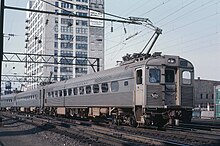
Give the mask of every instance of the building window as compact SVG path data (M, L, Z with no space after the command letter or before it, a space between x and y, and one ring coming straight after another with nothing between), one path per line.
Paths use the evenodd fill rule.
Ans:
M61 32L68 33L72 33L73 31L73 27L65 26L61 26Z
M79 16L87 16L87 13L80 12L76 12L76 15Z
M208 99L208 94L206 94L206 99Z
M88 41L88 37L86 36L76 36L76 41L79 42L87 42Z
M61 18L61 24L67 24L69 26L73 24L73 19L71 19Z
M87 50L88 48L88 44L76 44L76 49L78 49Z
M76 67L75 69L75 73L85 73L86 75L87 71L87 68L80 67ZM83 64L79 64L77 65L81 65Z
M54 42L54 48L58 48L58 42Z
M57 40L58 40L58 34L54 34L54 39Z
M79 10L88 10L88 6L86 5L76 5L76 9Z
M82 52L76 51L76 57L87 57L87 52Z
M71 35L61 34L61 40L65 40L72 41L73 39L73 35Z
M67 43L61 42L60 46L61 44L61 48L66 49L72 49L73 47L73 43Z
M55 2L55 6L58 7L59 7L59 3L57 2Z
M54 67L54 72L58 72L58 67Z
M76 28L76 33L79 34L88 34L88 28Z
M203 98L203 94L200 94L200 98L202 99Z
M88 26L88 21L82 20L76 20L76 25L79 26Z

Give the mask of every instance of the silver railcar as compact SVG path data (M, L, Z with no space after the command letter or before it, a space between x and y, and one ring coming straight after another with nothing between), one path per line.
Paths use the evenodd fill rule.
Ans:
M134 57L127 56L121 64L117 67L91 74L86 75L82 77L71 79L40 87L40 88L26 92L17 94L16 98L17 102L16 106L21 108L21 107L37 109L37 112L43 111L44 113L52 115L62 115L86 117L111 117L114 123L126 123L135 126L138 124L153 125L162 126L169 122L172 123L175 119L189 122L191 119L193 103L193 90L194 68L191 62L177 56L165 55L163 56L159 53L155 53L151 56L145 56L145 55Z

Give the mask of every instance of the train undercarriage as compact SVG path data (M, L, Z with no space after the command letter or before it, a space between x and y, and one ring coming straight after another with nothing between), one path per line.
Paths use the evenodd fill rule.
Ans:
M42 108L38 107L32 107L28 108L22 107L15 107L17 108L3 109L6 111L19 112L37 114L49 115L50 116L57 117L61 116L65 117L78 118L87 118L98 121L97 120L97 119L102 120L109 121L109 123L117 125L128 125L133 127L144 126L155 126L161 128L166 126L167 125L178 125L179 121L183 122L184 123L189 123L191 122L192 114L192 110L188 109L158 109L146 109L148 108L143 109L138 107L133 108L105 107L70 107L46 107Z

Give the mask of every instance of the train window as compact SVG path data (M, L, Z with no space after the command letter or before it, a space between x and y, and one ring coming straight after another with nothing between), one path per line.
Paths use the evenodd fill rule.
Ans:
M78 92L77 88L73 88L73 92L75 96L76 94L77 96Z
M128 86L128 81L124 81L124 86Z
M149 72L149 82L152 83L159 83L160 81L160 70L158 69L150 69Z
M67 90L65 88L63 91L64 96L67 96Z
M62 94L62 90L59 90L59 95L61 98Z
M50 97L50 92L48 92L48 97Z
M99 85L98 84L94 84L93 87L93 93L99 93Z
M165 70L165 82L168 83L173 83L175 80L175 71L173 70Z
M111 91L113 92L117 92L119 89L119 85L118 81L112 81L111 84Z
M58 97L58 91L55 91L55 97Z
M191 79L192 81L191 76L191 72L189 71L183 71L182 74L182 80L183 84L189 84L187 85L191 84Z
M68 90L68 96L71 96L72 92L72 89L70 87Z
M137 70L136 73L136 84L139 85L137 84L142 84L142 70Z
M103 93L108 92L108 83L103 83L102 82L101 87Z
M86 87L86 94L90 94L91 92L91 86L89 85L87 86Z
M79 86L79 91L80 95L83 95L84 93L84 87L82 85L80 88Z

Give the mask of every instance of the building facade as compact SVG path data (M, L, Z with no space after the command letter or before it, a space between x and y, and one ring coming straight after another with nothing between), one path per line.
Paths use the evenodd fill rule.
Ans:
M26 53L31 54L36 54L53 55L55 64L38 63L34 63L30 61L32 60L27 60L25 72L27 77L38 76L48 77L49 78L44 80L47 81L51 77L52 81L60 81L65 80L70 78L79 77L89 73L93 73L93 69L89 66L87 66L88 62L81 58L60 61L62 56L79 57L94 57L100 59L100 70L103 70L104 66L104 22L101 20L94 20L85 18L69 16L56 15L46 14L44 13L28 12L26 22ZM69 14L74 14L78 16L87 16L103 18L104 14L99 12L104 12L104 0L70 0L65 2L56 0L47 0L47 3L39 0L34 0L36 1L31 1L27 4L27 8L36 10L47 11L58 13ZM30 83L27 85L29 89L31 88L35 88L39 85L40 81ZM37 57L37 56L33 59L38 61L43 62L42 57ZM70 62L77 65L68 65ZM56 61L61 62L61 64L56 64Z
M220 85L220 81L204 80L199 78L195 80L194 89L194 102L195 110L202 111L214 111L214 100L215 94L214 92L215 86Z

